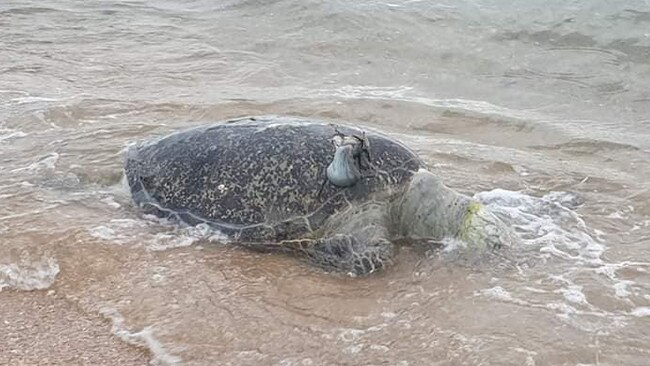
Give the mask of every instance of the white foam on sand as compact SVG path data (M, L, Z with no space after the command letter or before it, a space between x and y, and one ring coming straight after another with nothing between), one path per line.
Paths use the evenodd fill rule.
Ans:
M125 219L114 219L103 224L88 229L88 232L91 236L104 241L120 245L133 241L133 235L132 231L139 229L146 228L147 224L139 220Z
M154 217L146 217L152 220L114 219L106 223L88 229L89 234L94 237L110 244L125 245L131 244L144 246L148 251L162 251L171 249L191 246L201 241L216 242L222 242L227 241L227 237L220 232L212 228L206 224L201 224L194 226L179 226L178 224Z
M43 170L54 170L55 166L59 159L60 155L56 152L52 152L39 158L32 162L29 166L12 170L11 172L14 173L24 171L35 172Z
M112 322L111 332L123 341L129 344L148 349L152 356L151 364L161 366L171 366L181 364L181 358L168 353L162 344L154 336L152 327L146 327L139 331L135 332L130 331L124 324L124 319L118 311L112 308L104 308L100 310L100 314Z
M106 197L101 199L100 201L113 208L116 209L120 208L121 206L120 204L116 202L112 196L108 196Z
M631 313L633 316L638 317L650 317L650 307L638 307L634 309L633 309Z
M0 128L0 142L7 141L13 139L21 138L27 136L27 133L21 131L17 131L8 129L4 129Z
M161 251L176 248L190 246L200 241L221 242L227 240L227 237L220 232L211 228L206 224L198 224L200 225L176 228L169 232L155 234L152 240L147 245L147 249L151 251Z
M520 305L527 305L529 304L525 301L514 298L511 293L500 286L494 286L494 287L482 290L474 294L477 295L481 295L493 299L504 302L512 303Z
M44 257L34 262L28 259L22 260L18 263L14 263L0 264L0 291L6 288L10 289L27 291L48 289L54 282L56 277L59 272L59 265L52 257Z
M583 287L575 284L571 284L566 287L560 289L555 292L561 293L568 302L582 304L587 304L586 297L582 291Z

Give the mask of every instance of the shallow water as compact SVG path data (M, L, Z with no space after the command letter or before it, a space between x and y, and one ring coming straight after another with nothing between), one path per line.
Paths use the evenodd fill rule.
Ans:
M2 1L0 15L0 301L28 289L87 314L103 317L112 326L101 328L127 343L148 349L154 364L292 365L357 364L646 365L650 356L650 4L646 1L529 1L506 7L496 1L244 1ZM256 114L284 114L340 121L382 130L414 148L451 187L479 198L510 222L523 238L523 246L496 258L475 258L455 242L439 252L410 246L401 247L393 269L364 279L323 273L293 258L249 252L228 247L219 235L200 228L181 228L138 215L121 183L122 150L129 142L235 116ZM18 312L0 305L0 315L10 324ZM0 363L20 360L2 351Z

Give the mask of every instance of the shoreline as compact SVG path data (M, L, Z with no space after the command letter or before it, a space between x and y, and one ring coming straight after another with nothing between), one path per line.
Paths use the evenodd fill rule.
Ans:
M48 295L48 290L28 291L5 290L0 293L0 332L3 336L0 342L0 364L15 365L149 365L151 356L147 350L125 343L111 333L111 323L101 316L84 313L57 296Z

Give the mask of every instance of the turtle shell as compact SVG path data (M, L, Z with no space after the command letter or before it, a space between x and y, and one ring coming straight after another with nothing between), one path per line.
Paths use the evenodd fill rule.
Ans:
M335 149L331 142L335 129L347 135L362 135L363 131L347 126L297 118L269 116L248 118L228 121L175 133L164 137L131 145L126 153L125 172L134 201L147 212L163 217L173 217L192 225L206 223L228 235L244 241L277 240L301 238L320 229L331 215L346 209L351 205L370 200L383 200L399 191L423 164L416 154L397 141L379 133L365 130L373 167L367 170L364 178L351 187L340 188L326 182L326 170L334 155Z

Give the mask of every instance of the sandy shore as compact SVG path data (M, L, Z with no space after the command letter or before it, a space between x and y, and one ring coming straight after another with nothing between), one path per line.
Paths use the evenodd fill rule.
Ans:
M126 344L111 334L111 324L99 316L90 315L82 312L56 296L48 296L46 291L25 292L21 291L1 291L0 298L0 365L149 365L149 354L144 350Z

